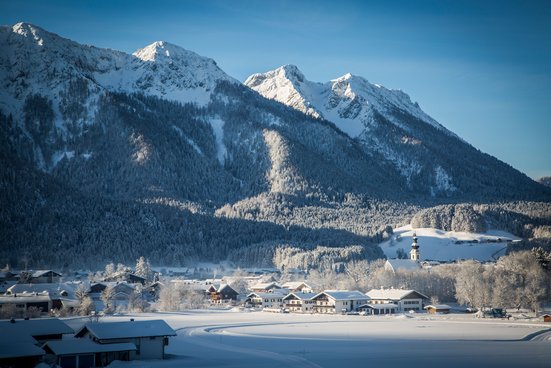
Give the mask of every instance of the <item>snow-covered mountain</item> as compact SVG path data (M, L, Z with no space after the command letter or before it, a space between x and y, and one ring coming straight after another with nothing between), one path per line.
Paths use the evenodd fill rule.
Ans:
M372 239L388 224L404 223L421 208L439 203L451 196L450 202L517 199L548 200L551 192L502 162L473 148L431 119L403 93L375 86L358 77L346 76L325 85L308 82L296 68L286 67L265 76L251 77L246 83L255 88L263 85L267 99L224 73L214 61L165 42L156 42L131 54L79 44L26 23L0 27L0 244L0 263L25 251L38 261L45 259L62 264L67 257L86 256L89 263L117 255L117 261L146 254L160 263L177 264L192 256L216 260L230 258L270 261L258 248L271 252L281 244L305 247L364 245L365 255L372 258L383 255Z
M118 51L82 45L54 34L28 23L18 23L13 26L0 26L0 42L2 49L0 56L0 79L1 91L0 108L11 113L16 112L29 93L38 93L51 99L55 108L74 79L85 79L88 83L88 90L93 93L104 90L128 93L142 93L185 103L192 102L204 105L209 102L213 90L220 80L237 82L222 71L213 60L163 41L157 42L138 50L131 55Z
M413 103L408 95L400 90L391 90L376 84L372 84L365 79L348 73L341 77L325 83L318 83L307 80L299 69L294 65L285 65L271 71L251 75L244 83L265 97L278 101L310 115L328 120L335 123L341 130L353 138L359 137L377 123L375 114L380 114L386 117L398 127L407 129L402 120L393 115L395 109L399 109L449 134L453 134L447 130L423 111L417 103Z
M401 90L391 90L377 84L373 84L361 77L348 74L325 83L309 82L295 65L286 65L271 71L252 75L246 80L245 84L267 98L278 101L314 117L331 121L341 130L351 137L363 143L366 151L372 155L375 151L392 163L413 189L419 181L424 184L417 188L435 195L453 195L459 188L445 162L439 162L429 145L427 131L434 135L442 135L445 139L461 141L456 135L445 128L422 110L417 103L412 102L409 96Z

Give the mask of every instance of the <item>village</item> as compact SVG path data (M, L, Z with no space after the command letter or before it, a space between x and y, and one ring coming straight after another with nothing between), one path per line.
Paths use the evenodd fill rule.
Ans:
M450 303L439 303L436 297L411 288L379 287L366 291L343 289L317 289L318 282L300 269L288 269L283 277L281 270L266 268L240 269L227 276L214 277L213 270L206 268L152 268L147 260L141 257L134 268L109 264L104 271L92 273L76 272L66 275L53 270L7 271L0 272L0 343L0 367L33 366L40 363L63 367L85 367L106 366L115 361L163 359L171 337L177 336L177 332L163 318L120 318L120 316L142 316L145 312L154 317L156 312L179 312L197 310L240 313L262 312L273 314L336 316L343 315L352 318L423 315L472 315L472 318L496 318L509 320L512 316L501 306L485 304L479 309L472 304ZM409 259L391 259L384 262L384 271L390 274L409 270L420 270L435 267L436 263L420 262L420 246L414 236ZM551 316L543 309L531 317L517 311L514 318L535 323L551 323ZM316 282L311 286L309 278Z

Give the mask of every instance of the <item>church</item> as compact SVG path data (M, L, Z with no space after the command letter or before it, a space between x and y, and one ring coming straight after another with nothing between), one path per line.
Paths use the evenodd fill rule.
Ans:
M410 255L410 259L388 259L385 263L385 270L395 272L399 270L408 270L421 269L422 267L420 261L420 251L418 241L418 239L415 232L413 235L413 242L411 246Z

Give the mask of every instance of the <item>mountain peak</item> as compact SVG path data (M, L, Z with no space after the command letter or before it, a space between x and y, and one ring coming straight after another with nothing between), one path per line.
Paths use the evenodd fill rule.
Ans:
M298 67L292 64L286 64L276 69L275 72L279 74L283 74L286 78L292 81L303 82L304 82L305 78L303 74L299 69Z
M167 59L189 58L198 59L206 59L210 60L212 59L205 58L191 51L185 49L181 47L170 43L165 41L156 41L149 45L137 50L133 53L134 56L144 61L161 61Z
M11 32L19 35L24 37L29 40L34 42L41 46L43 45L45 36L50 33L46 31L41 28L30 23L22 22L14 24L11 28Z

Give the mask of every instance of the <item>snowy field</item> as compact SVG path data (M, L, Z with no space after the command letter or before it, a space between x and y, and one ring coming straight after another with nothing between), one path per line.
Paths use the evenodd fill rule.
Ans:
M388 259L396 258L398 249L402 248L409 257L409 252L411 248L413 232L417 234L421 255L421 260L427 260L450 261L460 259L473 259L481 261L492 261L504 255L509 241L520 240L515 236L506 232L498 230L490 230L484 233L450 232L430 228L412 229L411 225L407 225L394 230L394 235L388 240L379 245Z
M186 313L156 313L133 315L138 319L164 319L178 332L178 336L170 339L170 344L167 348L168 359L161 361L114 362L111 367L276 367L363 367L374 366L397 367L495 367L551 367L551 325L538 322L495 320L491 319L481 320L474 319L472 315L430 315L424 314L385 316L363 316L275 314L262 312L198 311ZM130 316L104 318L103 322L127 320ZM66 321L76 328L83 322L78 320Z

